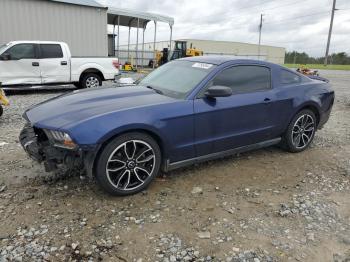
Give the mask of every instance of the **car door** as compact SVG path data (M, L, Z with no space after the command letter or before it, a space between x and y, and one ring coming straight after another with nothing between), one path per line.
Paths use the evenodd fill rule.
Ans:
M0 81L4 85L11 85L34 84L41 84L41 73L39 65L39 61L37 57L37 45L32 43L20 43L12 46L0 55Z
M52 83L65 83L70 82L70 65L68 59L64 55L61 44L40 44L40 64L42 79L43 84Z
M273 128L273 120L271 115L273 95L271 83L271 71L269 67L254 65L239 65L225 69L215 76L209 83L206 88L219 85L231 87L234 94L228 97L207 98L204 94L205 89L201 91L194 103L195 139L196 152L197 156L202 156L260 142L271 138L271 131Z

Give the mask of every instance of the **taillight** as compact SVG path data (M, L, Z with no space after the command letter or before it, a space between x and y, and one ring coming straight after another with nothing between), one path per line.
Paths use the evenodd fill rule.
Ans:
M119 65L120 67L118 60L113 60L112 62L113 66L117 69L119 69Z

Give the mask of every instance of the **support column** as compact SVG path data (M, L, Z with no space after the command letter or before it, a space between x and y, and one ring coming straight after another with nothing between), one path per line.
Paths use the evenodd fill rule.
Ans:
M127 62L129 62L131 61L128 61L129 59L130 43L130 35L131 27L129 26L128 38L128 42L127 53Z
M169 56L171 57L172 43L172 25L170 25L170 37L169 52Z
M142 43L142 69L144 66L144 51L145 53L144 46L144 39L146 26L144 24L143 28L143 32Z
M137 32L136 47L136 51L135 49L136 53L136 60L135 58L136 62L136 70L138 67L138 61L139 63L138 58L138 48L139 32L139 17L137 20Z
M153 62L154 60L153 65L153 69L155 68L156 58L156 46L155 48L156 40L157 27L157 23L155 20L154 22L155 26L154 35L154 45L153 49L154 53L153 55L154 57Z
M120 60L119 57L119 41L120 35L119 37L120 33L120 29L119 31L120 27L120 16L118 16L118 20L117 35L117 54L118 60Z
M115 24L113 24L113 30L112 45L112 52L111 56L115 56Z

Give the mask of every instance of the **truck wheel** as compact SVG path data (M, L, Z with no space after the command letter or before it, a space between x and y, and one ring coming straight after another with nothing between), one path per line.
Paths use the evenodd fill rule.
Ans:
M77 89L81 89L82 87L80 82L75 82L77 83L73 83L73 84Z
M80 84L82 88L97 88L97 87L102 85L102 80L100 76L96 74L92 73L88 73L83 76L81 81Z
M294 153L303 151L310 145L314 137L317 127L315 114L311 110L305 109L296 114L290 123L287 130L284 135L283 138L284 145L287 150Z
M96 161L95 170L95 175L98 182L103 189L112 195L123 196L137 193L147 188L159 171L161 163L161 151L156 141L151 137L143 133L135 132L124 134L114 139L105 146Z

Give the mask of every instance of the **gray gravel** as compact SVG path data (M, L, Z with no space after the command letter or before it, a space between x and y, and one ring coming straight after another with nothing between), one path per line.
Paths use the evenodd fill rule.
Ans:
M0 119L0 225L0 261L157 261L161 262L192 261L350 261L350 87L350 71L320 71L321 75L330 78L336 92L336 102L330 119L324 129L318 131L311 149L299 154L291 154L274 147L247 153L175 171L158 178L146 192L125 198L114 198L107 195L98 188L94 181L74 173L46 174L41 166L28 159L18 143L18 134L24 122L21 115L27 107L71 90L17 92L10 95L11 105Z

